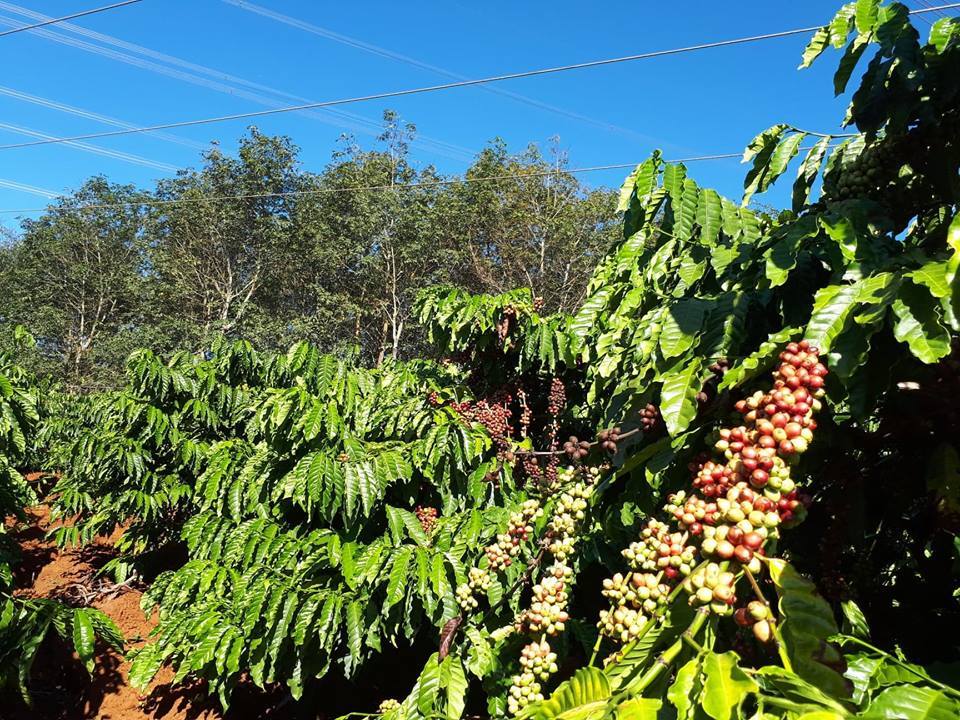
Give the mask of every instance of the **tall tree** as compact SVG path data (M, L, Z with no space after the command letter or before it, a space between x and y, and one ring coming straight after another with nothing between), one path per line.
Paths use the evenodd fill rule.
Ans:
M143 298L143 213L138 203L143 194L129 186L115 185L98 176L69 196L57 201L39 220L25 220L21 239L6 249L2 272L2 316L5 322L27 326L37 337L38 344L49 363L48 372L57 368L74 383L97 379L108 381L117 373L123 356L117 348L130 347L131 339L121 337L134 333Z
M568 158L554 140L548 158L533 144L521 155L511 156L502 140L496 140L480 154L464 177L471 181L454 186L449 200L452 204L445 214L451 222L451 240L466 253L465 282L482 291L501 292L517 287L528 286L550 310L569 311L578 306L594 265L619 234L616 210L616 194L608 189L588 190L567 170Z
M175 179L159 183L156 199L168 203L155 208L151 238L151 268L157 288L159 322L166 324L173 342L199 346L218 334L243 335L257 340L271 337L271 318L261 310L271 289L292 279L285 276L286 262L296 250L290 242L291 217L297 197L283 194L300 190L301 175L297 167L297 150L288 138L265 136L254 128L241 142L237 158L229 157L216 146L204 155L202 169L181 171Z
M417 170L409 156L409 145L416 128L389 111L384 114L384 129L376 149L363 150L351 142L334 156L333 162L318 179L317 213L321 221L317 239L332 240L337 257L317 267L317 291L322 295L349 297L349 314L339 314L340 321L369 359L378 363L411 351L417 341L411 323L412 303L417 290L428 283L453 280L450 270L457 264L443 240L442 204L437 201L444 191L432 166ZM329 257L330 246L321 243L316 252Z

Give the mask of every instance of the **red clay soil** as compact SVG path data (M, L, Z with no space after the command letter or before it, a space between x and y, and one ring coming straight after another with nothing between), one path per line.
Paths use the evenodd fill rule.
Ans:
M127 683L129 663L114 651L99 644L93 678L89 677L71 649L57 637L47 637L34 663L30 687L34 706L28 708L13 695L0 696L0 720L218 720L223 718L216 701L207 696L200 684L171 686L173 672L166 668L161 671L149 692L141 693ZM112 585L108 580L96 577L96 573L113 555L112 542L116 537L104 538L85 548L60 549L45 536L50 527L48 506L42 505L27 510L29 523L12 529L11 535L19 541L24 556L16 572L17 594L24 597L55 598L73 605L83 605L85 599L112 618L128 642L128 649L140 647L154 625L153 619L145 618L139 606L142 590L134 587ZM283 711L277 712L277 699L255 688L240 687L236 693L231 710L224 720L245 720L249 718L283 717Z

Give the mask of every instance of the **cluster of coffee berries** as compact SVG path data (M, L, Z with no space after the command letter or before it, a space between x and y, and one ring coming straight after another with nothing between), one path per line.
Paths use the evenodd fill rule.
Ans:
M715 362L708 367L708 369L711 374L713 379L718 380L722 379L729 368L729 361L725 358L718 358Z
M622 431L620 427L613 428L600 431L597 435L597 440L603 450L611 454L617 453L617 444L620 438Z
M718 457L700 457L692 467L692 492L678 492L669 496L665 508L670 524L651 519L641 532L641 538L622 552L634 573L605 580L604 593L614 606L600 615L600 632L609 637L627 639L657 611L657 601L679 583L692 605L705 607L719 615L731 615L736 598L735 585L741 572L760 574L766 541L803 518L807 499L800 495L790 471L797 457L807 449L817 426L813 416L820 408L826 367L820 362L818 349L806 342L790 343L781 354L772 389L755 394L735 404L743 423L719 431L712 441ZM772 636L772 618L764 602L748 607L739 617L756 614L754 635L760 640ZM638 606L632 586L639 581L648 593L650 584L657 587L656 597ZM727 367L718 363L717 371Z
M522 631L532 634L556 635L564 630L565 624L569 619L567 611L568 595L566 591L566 578L553 575L547 575L537 584L533 588L533 597L530 607L521 614L518 623Z
M576 436L571 435L566 442L562 445L564 451L571 460L576 461L582 460L589 454L591 446L591 442L579 440Z
M473 588L467 583L463 583L457 586L455 593L458 604L464 612L468 612L479 607L479 602L475 595Z
M760 571L760 562L754 555L760 553L767 538L781 523L781 518L775 510L776 504L768 498L755 492L745 484L740 483L729 491L727 497L718 499L716 503L718 520L716 526L705 526L700 550L704 556L726 560L734 559L755 573Z
M507 531L497 536L497 541L486 548L486 554L489 566L494 569L504 568L512 564L512 559L519 554L521 544L530 538L534 530L532 523L537 519L543 516L543 510L538 501L532 499L524 502L519 510L510 515Z
M683 583L683 589L689 594L689 603L694 606L709 606L712 612L719 615L728 615L732 613L736 598L734 585L736 581L734 573L725 570L717 563L711 562L697 568Z
M662 428L662 417L658 407L652 403L648 403L640 411L640 424L642 431L646 434L651 434Z
M523 648L520 659L521 673L512 678L512 685L507 697L508 712L512 715L516 715L529 704L543 700L541 682L546 680L558 670L557 657L546 640L542 639L530 643Z
M610 599L616 605L629 607L647 614L653 613L671 591L670 586L662 582L656 573L648 573L632 572L625 575L618 573L612 577L604 580L602 594Z
M491 585L493 579L487 569L476 567L471 567L468 573L468 581L457 586L456 591L456 597L459 605L465 611L476 609L479 605L477 598L477 594L487 592Z
M671 532L667 525L651 518L641 533L641 541L633 543L621 552L633 571L663 572L665 577L672 579L690 574L696 558L696 549L687 543L687 536L681 532Z
M428 507L418 506L415 510L416 516L422 528L427 535L431 535L438 521L438 512L436 508L432 507Z
M547 402L547 411L550 416L555 417L560 414L566 404L566 393L564 384L560 379L556 377L552 379Z
M393 711L401 709L401 703L395 699L389 698L384 700L379 704L378 711L381 715Z
M637 636L651 617L668 602L671 590L670 586L662 583L658 574L634 572L624 575L618 573L604 580L602 594L610 600L612 607L608 610L601 610L598 626L602 635L622 643L628 642Z
M859 154L849 145L845 146L840 161L831 163L833 167L824 177L824 194L832 200L844 200L866 198L873 200L896 214L899 208L905 209L938 204L941 192L925 173L912 171L918 165L912 160L929 154L929 147L925 141L905 136L895 138L888 136L879 138L863 147Z
M440 395L435 391L430 391L427 396L427 401L430 406L434 407L438 407L441 403Z
M752 600L747 606L739 608L734 612L734 618L737 624L745 628L750 628L758 641L766 644L773 638L774 618L769 606L760 600Z
M480 400L476 402L455 402L451 404L452 409L456 412L467 422L476 422L483 426L498 447L502 450L509 446L509 438L513 430L510 421L512 414L510 407L512 400L511 396L507 395L495 400Z
M727 464L708 460L701 465L692 481L692 486L705 497L710 498L721 496L734 484L735 478L734 468ZM724 429L720 431L721 437L731 431Z
M516 714L529 703L542 698L539 683L557 671L556 659L546 639L563 631L568 620L569 591L573 576L573 570L568 563L576 545L580 527L585 518L589 500L600 478L600 469L580 467L558 468L558 487L547 528L546 552L553 556L554 561L541 579L533 588L533 596L530 606L517 617L516 627L518 631L533 636L533 642L526 646L520 660L522 673L514 677L508 700L508 709L511 714Z
M696 400L700 406L706 405L716 396L718 384L729 367L728 361L724 358L720 358L708 367L712 375L706 380L702 389L696 396Z
M668 496L665 509L674 519L682 527L691 535L700 536L703 532L704 525L714 525L717 517L717 503L705 500L694 495L689 497L686 492L680 491Z
M598 470L593 468L583 471L583 476L560 493L553 511L548 528L550 541L548 550L558 562L564 562L573 551L578 537L578 529L585 516L585 512L599 476ZM562 472L561 482L574 476L573 470L569 468Z

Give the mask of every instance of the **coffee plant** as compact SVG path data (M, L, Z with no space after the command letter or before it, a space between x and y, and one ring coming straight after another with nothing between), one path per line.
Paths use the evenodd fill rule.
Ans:
M937 20L923 45L903 5L858 2L846 6L813 38L802 60L807 66L829 47L846 48L834 81L839 94L870 47L875 51L843 122L855 133L818 135L781 124L756 136L744 154L751 167L740 204L698 185L681 165L665 165L657 154L637 168L623 187L624 241L599 263L583 306L540 354L542 322L523 305L505 321L496 317L497 301L456 301L455 310L474 309L497 329L480 343L481 323L451 323L453 330L434 334L450 345L461 335L487 351L516 352L518 371L534 356L580 391L567 423L606 428L597 440L613 459L592 497L594 520L579 531L591 563L614 569L598 590L613 606L597 609L596 591L579 603L582 612L596 611L602 636L590 644L572 612L570 642L534 638L516 662L497 652L523 624L464 639L461 658L488 686L488 712L543 718L562 716L795 717L953 717L959 693L938 676L873 643L854 597L883 617L898 616L902 632L875 631L892 644L908 644L930 661L956 660L956 647L932 648L914 639L918 620L934 635L937 621L957 624L955 581L930 585L937 567L955 578L956 450L948 439L957 415L933 398L956 379L957 269L959 262L957 119L958 24L951 19ZM443 711L450 657L432 659L395 716L415 717ZM776 183L810 137L794 183L794 208L775 217L749 209L747 200ZM878 511L890 521L906 507L912 526L924 526L916 542L905 542L900 529L884 529L866 513ZM578 432L563 447L568 458L603 467L593 445ZM862 539L871 536L889 552L880 575L836 577L859 561L869 568L883 561ZM850 482L829 466L847 453L865 464L842 463L862 493L830 505ZM786 530L806 517L829 533L814 543ZM542 702L548 677L572 662L584 665ZM865 494L872 477L899 483L895 500ZM831 560L821 593L794 568L822 569ZM890 432L897 419L914 427L904 448ZM890 612L889 587L912 606L910 614ZM778 363L775 387L756 390L758 380ZM657 496L665 498L666 522L650 518ZM503 681L513 667L521 672L503 700ZM721 457L703 456L695 448L706 440ZM797 472L803 470L813 479L802 496ZM638 428L626 447L609 440ZM619 564L609 556L615 542L624 548ZM615 641L607 653L603 670L593 660ZM693 482L683 488L683 471L693 472ZM741 419L724 426L731 408ZM843 611L842 632L833 613Z
M748 144L743 198L727 199L654 153L628 176L620 193L624 235L598 263L578 311L548 316L528 289L487 296L449 287L425 288L416 304L417 318L438 359L389 362L372 369L301 343L279 355L224 341L201 355L133 353L123 390L52 403L35 442L62 476L53 491L61 542L81 543L123 527L112 571L150 580L142 606L160 618L150 643L135 654L130 680L145 687L164 664L174 668L176 682L199 678L226 706L238 682L286 686L300 708L410 720L472 716L549 718L952 718L960 715L957 578L960 561L960 419L955 400L960 389L960 173L960 21L943 17L922 41L904 4L856 0L815 33L801 59L805 68L831 48L842 49L833 89L842 95L861 61L867 65L837 133L806 131L784 123L763 131ZM751 202L795 167L791 208L776 215L751 208Z
M38 501L35 492L19 472L34 443L34 436L40 419L38 394L29 375L16 364L12 355L0 352L0 517L3 521L0 525L0 688L10 684L18 685L25 700L30 701L28 682L35 656L46 636L53 631L71 644L88 671L92 672L95 643L97 637L119 651L123 649L124 640L113 622L101 612L90 608L73 608L51 600L16 596L14 571L19 559L18 547L7 535L7 520L25 521L24 508ZM20 327L14 331L14 348L32 343L32 339Z
M128 384L120 391L79 399L62 398L60 412L45 423L39 438L49 448L46 464L64 474L53 490L53 518L69 519L57 529L55 536L61 544L84 543L101 534L109 535L118 524L125 528L117 544L120 554L106 568L122 580L133 570L178 542L180 529L195 510L192 490L212 442L237 430L248 414L261 381L260 357L247 343L221 344L205 357L179 352L166 363L148 350L135 351L128 363Z

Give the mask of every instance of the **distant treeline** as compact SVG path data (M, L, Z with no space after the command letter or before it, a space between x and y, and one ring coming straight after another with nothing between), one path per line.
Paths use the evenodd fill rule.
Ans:
M187 169L147 191L96 177L56 203L39 219L23 221L21 232L0 248L0 338L19 323L39 339L32 369L42 376L89 388L113 385L133 347L203 350L217 336L246 337L262 348L283 347L304 338L326 349L357 353L368 363L423 353L422 335L410 313L413 297L424 286L445 283L475 291L499 291L529 286L550 311L577 307L591 269L619 231L614 191L585 189L564 167L563 156L546 157L533 147L514 157L499 140L480 152L463 178L500 178L466 183L439 175L433 167L415 168L407 148L415 130L388 111L376 150L363 150L347 140L319 174L301 169L297 148L289 138L267 136L251 128L233 158L214 146L203 155L200 169Z

